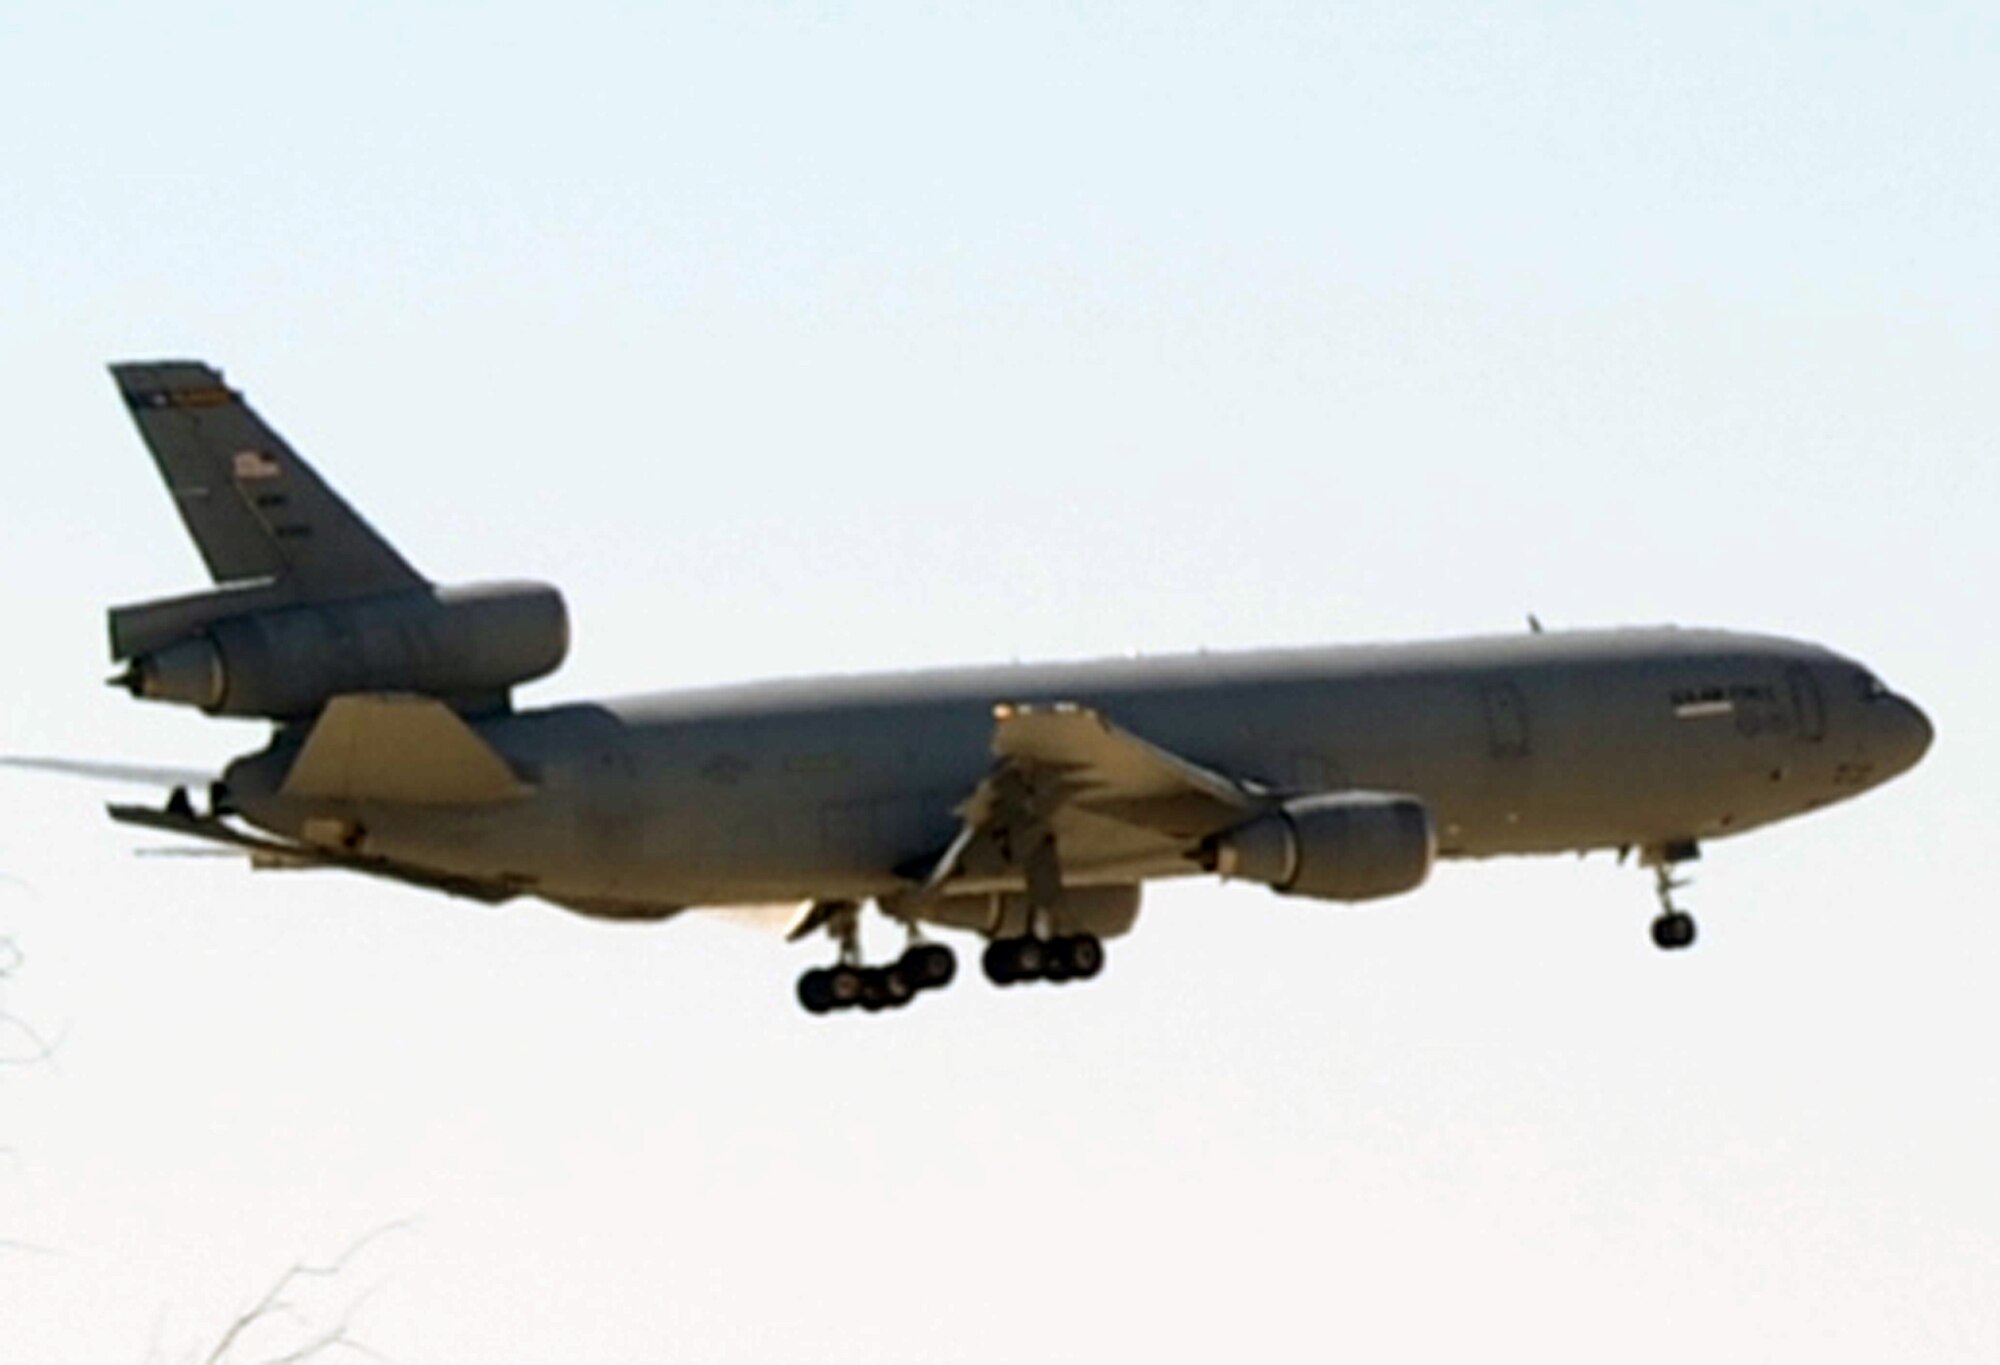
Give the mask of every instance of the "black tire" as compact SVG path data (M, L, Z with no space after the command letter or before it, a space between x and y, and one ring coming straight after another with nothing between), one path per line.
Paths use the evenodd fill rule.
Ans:
M797 985L797 996L800 1003L808 1012L816 1015L825 1014L836 1006L831 984L832 973L826 969L818 968L806 971L799 979Z
M917 995L917 989L899 964L877 969L883 1008L899 1008L909 1003Z
M864 974L860 969L844 964L829 970L827 974L828 990L834 1009L851 1007L861 1002L864 992Z
M1025 981L1044 979L1048 973L1050 955L1048 942L1030 935L1012 940L1012 949L1017 979Z
M899 965L911 985L919 990L940 989L950 984L955 977L957 966L955 954L944 944L927 943L916 945L907 951Z
M1004 987L1014 984L1020 979L1012 941L1005 939L995 939L988 944L982 954L982 971L993 984Z
M1662 914L1653 921L1651 931L1654 944L1663 951L1681 951L1692 946L1697 936L1696 923L1692 916L1684 912L1675 911Z
M1073 955L1074 939L1067 937L1056 937L1043 942L1043 979L1058 984L1068 981L1077 975Z
M1105 962L1105 952L1101 941L1095 935L1079 935L1071 940L1067 954L1074 978L1078 980L1091 980L1101 973Z

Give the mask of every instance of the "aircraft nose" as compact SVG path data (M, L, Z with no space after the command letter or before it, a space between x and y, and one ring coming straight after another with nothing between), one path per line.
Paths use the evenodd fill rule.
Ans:
M1888 698L1888 713L1892 718L1889 727L1887 756L1899 772L1914 767L1927 753L1935 737L1934 727L1926 714L1915 704L1899 696Z

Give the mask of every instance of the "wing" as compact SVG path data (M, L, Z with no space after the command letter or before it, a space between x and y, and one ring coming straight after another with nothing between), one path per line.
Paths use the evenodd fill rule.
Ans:
M1064 873L1143 867L1190 856L1203 839L1241 823L1261 808L1259 792L1125 731L1091 708L1063 703L1055 706L1002 706L995 709L994 767L958 810L963 822L958 836L929 869L908 902L918 904L959 889L979 889L1057 877L1056 858Z
M111 371L204 562L217 584L272 579L311 601L422 586L426 581L269 428L212 367L196 361L113 364Z

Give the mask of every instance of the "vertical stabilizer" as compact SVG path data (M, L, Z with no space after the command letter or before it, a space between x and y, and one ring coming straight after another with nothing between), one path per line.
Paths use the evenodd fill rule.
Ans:
M226 384L220 371L197 361L118 363L110 369L212 578L219 584L263 579L292 601L321 601L422 587L427 581L358 515Z

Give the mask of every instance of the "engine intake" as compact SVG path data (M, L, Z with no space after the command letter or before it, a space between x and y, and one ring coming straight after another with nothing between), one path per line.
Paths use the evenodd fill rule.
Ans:
M1412 891L1426 880L1437 853L1435 828L1428 807L1412 796L1367 792L1343 792L1302 797L1286 803L1211 841L1204 851L1204 864L1225 877L1261 882L1282 893L1338 901L1360 901Z
M407 692L446 700L499 702L510 687L550 674L567 656L569 629L564 601L554 587L530 583L501 583L416 591L330 602L274 606L211 616L236 605L228 592L122 609L113 613L114 655L132 660L117 682L139 697L196 706L210 714L284 719L313 714L335 695L358 692ZM165 621L177 622L171 639L159 639Z

